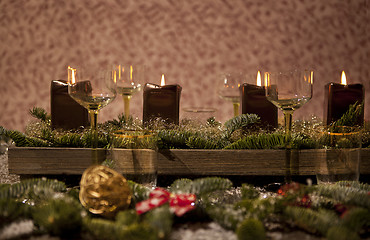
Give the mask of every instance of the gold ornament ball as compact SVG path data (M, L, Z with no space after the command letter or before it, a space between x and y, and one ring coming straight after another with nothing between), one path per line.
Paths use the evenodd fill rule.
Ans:
M126 179L119 173L103 165L94 165L85 170L81 178L79 198L82 205L92 213L109 217L115 214L119 210L127 208L130 204L132 195Z

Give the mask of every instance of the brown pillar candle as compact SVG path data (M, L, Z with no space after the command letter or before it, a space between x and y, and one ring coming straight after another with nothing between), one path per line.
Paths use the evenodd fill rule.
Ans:
M364 103L364 89L362 84L347 84L347 83L344 71L343 70L341 80L341 84L337 83L329 83L325 85L324 122L325 124L329 125L334 122L340 119L348 110L350 105L357 103L362 104ZM364 121L364 113L362 112L361 116L358 118L357 123L359 125L363 125Z
M250 84L244 83L240 88L241 92L242 114L257 114L261 120L261 124L265 125L267 129L268 128L278 128L278 110L276 106L269 101L267 99L265 95L265 88L261 83L261 76L259 71L257 77L257 85Z
M167 123L179 124L179 109L181 92L182 88L178 85L164 85L164 77L162 74L162 79L161 86L155 84L147 83L144 88L143 95L143 120L144 124L148 123L152 120L158 117L162 119Z
M60 128L68 130L69 129L75 129L81 126L89 126L88 115L88 111L69 96L68 91L68 85L67 81L61 80L53 80L51 83L51 125L53 129Z

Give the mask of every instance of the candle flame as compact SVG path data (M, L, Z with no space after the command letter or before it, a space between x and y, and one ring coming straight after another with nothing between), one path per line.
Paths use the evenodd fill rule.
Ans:
M118 78L120 81L121 77L121 65L118 65ZM122 70L123 72L123 67Z
M257 80L256 78L257 84L257 86L262 86L261 74L259 70L257 74Z
M265 77L264 82L265 80L265 85L266 87L270 85L269 73L266 72L264 75Z
M133 77L133 68L131 64L130 66L130 79L131 83L133 80L132 75Z
M114 83L117 83L116 74L117 76L117 71L115 70L113 71L112 72L112 76Z
M76 77L75 79L76 73L76 69L72 68L73 67L68 66L68 78L71 84L75 84L76 82Z
M341 84L346 85L347 85L347 82L346 78L345 73L346 72L342 71L341 80Z
M163 86L165 85L165 81L164 74L162 74L161 83L160 85Z
M311 71L311 77L310 75L311 80L311 84L313 84L313 71Z

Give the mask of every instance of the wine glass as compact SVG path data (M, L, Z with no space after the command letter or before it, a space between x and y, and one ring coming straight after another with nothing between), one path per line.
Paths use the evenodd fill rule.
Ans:
M233 105L234 113L234 117L239 115L240 97L240 92L239 88L244 81L245 76L241 73L227 73L229 74L224 74L220 80L218 86L218 95L222 98L228 101L231 101Z
M265 90L267 99L283 111L284 117L285 128L286 142L286 147L290 149L291 139L292 115L295 110L301 107L311 99L313 90L312 91L313 83L313 71L303 70L292 70L294 71L280 72L265 72Z
M130 114L130 101L133 95L141 90L142 88L145 72L145 66L141 66L125 65L120 64L112 66L117 73L117 92L123 97L124 105L124 114L127 118Z
M92 137L92 148L98 148L97 125L97 117L100 110L114 100L116 95L116 86L117 72L109 68L101 68L97 66L92 66L74 67L68 66L68 94L77 102L88 110L90 117L90 121Z

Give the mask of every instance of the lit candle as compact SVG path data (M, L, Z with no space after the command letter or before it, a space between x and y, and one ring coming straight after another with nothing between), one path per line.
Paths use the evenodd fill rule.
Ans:
M278 111L277 107L267 100L265 93L265 88L262 84L262 81L260 71L258 71L256 81L256 85L244 83L240 88L241 90L242 113L245 114L249 113L250 114L256 114L260 117L262 125L266 125L267 128L276 128L278 125Z
M61 80L53 80L51 83L50 95L51 101L51 125L53 129L59 128L66 129L75 129L81 126L89 126L88 115L88 111L69 96L68 91L68 86L67 81Z
M364 99L364 89L362 84L348 84L344 71L342 71L341 80L341 84L335 83L329 83L325 85L324 121L328 126L333 122L341 118L348 110L350 105L357 103L363 103ZM364 118L363 112L356 123L363 126Z
M144 88L143 95L143 120L144 124L146 124L155 118L159 118L163 119L166 123L170 123L179 124L179 113L180 97L182 88L178 85L165 85L165 80L164 75L162 75L161 84L160 86L152 83L147 83Z

